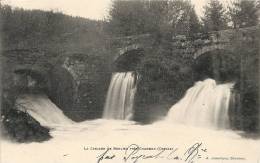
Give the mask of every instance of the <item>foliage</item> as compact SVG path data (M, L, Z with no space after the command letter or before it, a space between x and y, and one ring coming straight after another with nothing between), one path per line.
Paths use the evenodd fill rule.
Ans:
M148 33L167 37L178 34L182 34L189 35L198 32L200 28L200 23L196 14L194 8L189 1L176 0L152 1L144 0L130 1L114 0L111 7L108 20L109 20L108 29L112 31L112 34L121 36L125 36Z
M79 17L74 17L65 15L59 12L50 11L32 10L25 10L21 8L12 8L7 5L3 5L0 10L2 29L2 35L3 47L4 49L17 48L34 48L47 50L51 50L57 53L64 51L64 47L66 47L69 40L75 39L74 37L80 33L84 32L84 35L78 38L78 42L83 40L87 38L86 35L103 35L103 22L91 20ZM93 42L88 36L89 44Z
M260 5L254 0L237 0L232 3L232 6L229 7L229 15L234 29L235 28L242 28L247 27L254 26L258 24L258 13L259 9L257 5Z
M227 22L226 11L222 4L217 0L210 0L210 2L204 7L205 9L204 13L204 17L202 19L204 27L204 29L206 32L211 31L217 31L222 30L227 28Z
M258 131L259 129L259 116L259 40L260 42L259 37L255 37L253 40L245 39L242 43L238 44L235 45L237 55L240 56L240 80L238 84L238 89L240 93L241 98L240 105L242 112L239 118L242 120L241 127L240 129L248 131L256 131L258 126ZM251 33L252 36L257 35L259 35L259 27L257 30Z
M137 93L135 109L135 116L136 120L143 122L150 122L155 120L158 116L162 116L162 117L166 115L170 106L177 102L184 94L187 89L193 84L193 80L191 76L192 72L191 67L192 61L188 59L184 59L180 52L171 48L171 43L166 40L162 40L159 44L154 45L150 50L145 51L145 56L142 61L138 66L137 71L140 75L140 80L139 78ZM150 113L148 114L142 114L144 113Z
M134 1L113 1L112 6L109 13L110 15L109 20L110 24L109 28L113 33L117 33L124 36L138 34L145 33L145 22L146 15L144 14L147 14L144 9L144 4L141 0L138 0Z
M199 33L201 29L201 25L197 15L195 11L194 6L188 1L176 0L178 1L169 1L169 6L167 10L168 15L167 17L169 18L166 23L170 23L171 24L172 34L177 35L183 35L190 36L196 33Z

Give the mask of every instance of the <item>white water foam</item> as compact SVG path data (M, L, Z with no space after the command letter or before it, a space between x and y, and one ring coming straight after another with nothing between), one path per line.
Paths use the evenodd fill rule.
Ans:
M196 84L187 91L185 96L176 104L171 108L168 114L167 120L176 123L181 123L195 126L199 126L212 128L221 129L229 128L229 119L228 112L231 93L231 89L233 88L234 83L221 84L217 85L215 80L211 79L205 79L207 80L197 82Z
M115 147L122 148L134 143L143 148L154 148L163 147L177 149L172 156L178 156L181 160L170 160L166 158L168 154L173 150L166 150L163 154L164 158L151 159L139 159L137 163L187 163L193 161L196 163L218 163L222 162L233 163L256 163L260 158L260 139L256 140L242 137L236 132L229 130L215 130L204 128L198 128L190 126L173 123L170 121L162 121L154 124L146 125L139 125L132 121L120 120L99 120L87 121L79 123L74 123L63 115L61 111L55 106L50 103L46 96L26 96L20 99L27 102L26 106L28 107L27 112L33 116L43 124L49 125L55 123L59 123L51 131L52 139L48 141L40 143L19 144L5 140L1 140L1 163L87 163L97 163L99 155L105 152L106 149L100 149L100 148ZM115 155L114 159L102 160L101 163L133 163L135 159L126 161L123 158L128 156L130 151L120 150L110 150L107 155ZM196 156L191 160L189 159L185 161L187 157L186 151L192 147L195 143L202 143ZM161 151L155 150L141 150L133 156L143 155L155 155ZM211 83L208 87L206 92L210 92L215 84L209 81ZM96 150L91 150L92 147L97 148ZM227 90L225 85L223 89ZM203 101L202 97L198 98ZM53 119L57 117L58 120Z
M260 159L260 140L246 139L241 137L232 131L222 130L216 131L203 128L197 128L184 125L180 125L164 122L142 126L129 121L102 120L86 121L82 123L69 126L60 126L51 131L52 139L48 141L40 143L19 144L6 141L1 141L1 163L87 163L97 163L97 156L106 150L90 150L91 147L105 147L117 147L122 148L134 143L141 147L159 148L158 147L178 148L174 155L181 157L184 160L169 160L164 158L152 159L140 159L137 163L186 163L189 161L184 161L185 157L184 152L196 143L202 143L201 149L207 149L207 152L199 151L200 158L195 158L193 163L218 163L222 162L233 163L257 163L257 160ZM110 150L109 155L113 154L117 155L114 159L101 161L101 163L126 163L123 159L125 155L125 150ZM158 150L143 150L137 153L150 155L158 153ZM231 160L232 157L242 158L244 160ZM223 158L230 159L227 161L219 159ZM165 155L172 151L165 151ZM131 159L128 163L134 163ZM84 147L89 148L88 150L84 150ZM205 159L209 156L209 160Z
M42 125L45 126L62 125L66 125L73 124L74 122L64 115L64 114L46 95L40 94L26 94L28 95L23 95L17 99L16 104L18 109L24 112L28 113Z
M103 114L103 118L108 119L118 119L122 120L125 119L129 120L132 118L133 112L133 108L134 98L136 90L135 74L132 72L119 72L113 74L107 95L106 101Z

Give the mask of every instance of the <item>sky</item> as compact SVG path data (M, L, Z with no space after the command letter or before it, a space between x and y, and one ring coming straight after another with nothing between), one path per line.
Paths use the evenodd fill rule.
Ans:
M8 4L14 7L21 7L27 9L34 9L51 10L60 11L66 14L74 16L78 16L92 19L96 19L101 20L105 18L107 16L109 9L112 0L0 0L4 4ZM192 4L196 5L195 6L195 9L198 15L202 17L203 11L203 6L209 1L207 0L191 0ZM223 5L227 5L229 0L219 0L225 4Z

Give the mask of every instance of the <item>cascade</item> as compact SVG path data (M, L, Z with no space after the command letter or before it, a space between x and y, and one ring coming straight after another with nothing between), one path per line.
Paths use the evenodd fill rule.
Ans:
M61 125L73 124L74 122L70 119L66 117L63 113L46 95L41 94L35 95L37 94L28 94L20 96L16 101L16 104L18 109L29 114L35 119L42 125L44 126Z
M133 72L118 72L113 74L107 95L103 114L103 118L108 119L118 119L123 120L125 119L130 120L132 117L133 113L134 95L135 97L136 88L135 73Z
M212 128L218 128L222 129L225 128L229 128L229 118L228 113L229 105L231 94L231 90L234 84L232 83L220 84L216 84L216 81L212 79L205 79L207 80L197 82L194 86L188 89L184 97L176 104L172 106L167 116L167 120L169 120L178 123L188 124L196 126L200 126Z

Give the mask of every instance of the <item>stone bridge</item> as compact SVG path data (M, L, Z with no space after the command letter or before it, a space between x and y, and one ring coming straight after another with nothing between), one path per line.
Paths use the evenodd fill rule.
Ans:
M216 31L204 34L200 33L195 35L191 38L181 35L176 36L172 37L171 42L173 49L177 49L186 56L187 55L191 56L195 59L211 51L217 50L234 51L234 47L233 44L238 42L247 41L249 42L254 40L258 36L255 36L256 31L259 30L259 26L254 26L254 27L235 29ZM113 48L115 55L114 61L120 58L134 50L138 50L148 48L152 46L153 40L152 36L148 34L138 35L126 37L117 38L113 39L111 48Z
M88 80L88 75L84 72L88 66L84 61L85 60L99 59L94 57L90 58L85 56L84 57L85 53L79 53L67 55L63 55L52 54L45 50L37 49L18 49L12 48L14 49L6 49L3 51L3 55L2 59L4 59L7 65L12 65L4 70L8 72L13 72L17 70L28 69L38 72L44 76L48 74L51 69L57 67L57 62L61 69L63 69L69 73L74 81L74 85L79 85L81 81ZM244 28L233 30L226 30L213 32L206 34L197 34L190 38L183 35L173 36L170 42L172 49L177 49L180 54L191 57L195 59L199 58L202 54L211 54L207 53L215 50L223 50L227 51L234 52L236 47L232 45L239 42L244 43L244 42L249 43L255 40L256 36L256 30L259 30L259 26L253 26L255 27ZM145 34L141 35L137 35L125 37L112 38L108 39L109 46L108 46L107 51L112 54L114 63L121 59L127 56L129 60L132 56L138 57L138 55L144 56L144 54L138 52L152 47L155 40L150 34Z
M112 70L106 67L102 67L102 63L107 61L99 61L99 58L94 56L87 56L85 52L67 55L59 54L53 54L41 49L24 49L14 48L12 49L5 49L0 59L4 62L3 67L4 71L3 80L8 82L3 83L3 89L8 88L21 79L21 75L26 77L31 76L36 79L38 83L43 83L43 86L53 97L54 102L63 109L65 113L73 108L77 108L76 111L82 113L87 111L87 115L96 113L98 107L100 112L102 115L102 106L109 82L111 73ZM259 26L234 30L227 30L208 33L210 34L198 34L191 38L184 36L178 36L172 37L171 44L173 49L177 49L179 54L196 59L203 55L215 50L223 50L235 53L235 43L249 43L259 36L255 36L256 30L259 30ZM107 52L113 55L112 63L119 63L124 59L124 64L128 64L132 62L131 58L138 59L140 56L149 55L142 52L152 47L155 41L150 34L140 35L108 39ZM96 102L97 108L90 109L90 108ZM87 118L85 117L79 118L75 117L76 120ZM94 115L92 118L100 117L100 115ZM15 80L13 79L18 74L19 78ZM95 61L94 64L90 61ZM77 117L79 114L75 114Z

